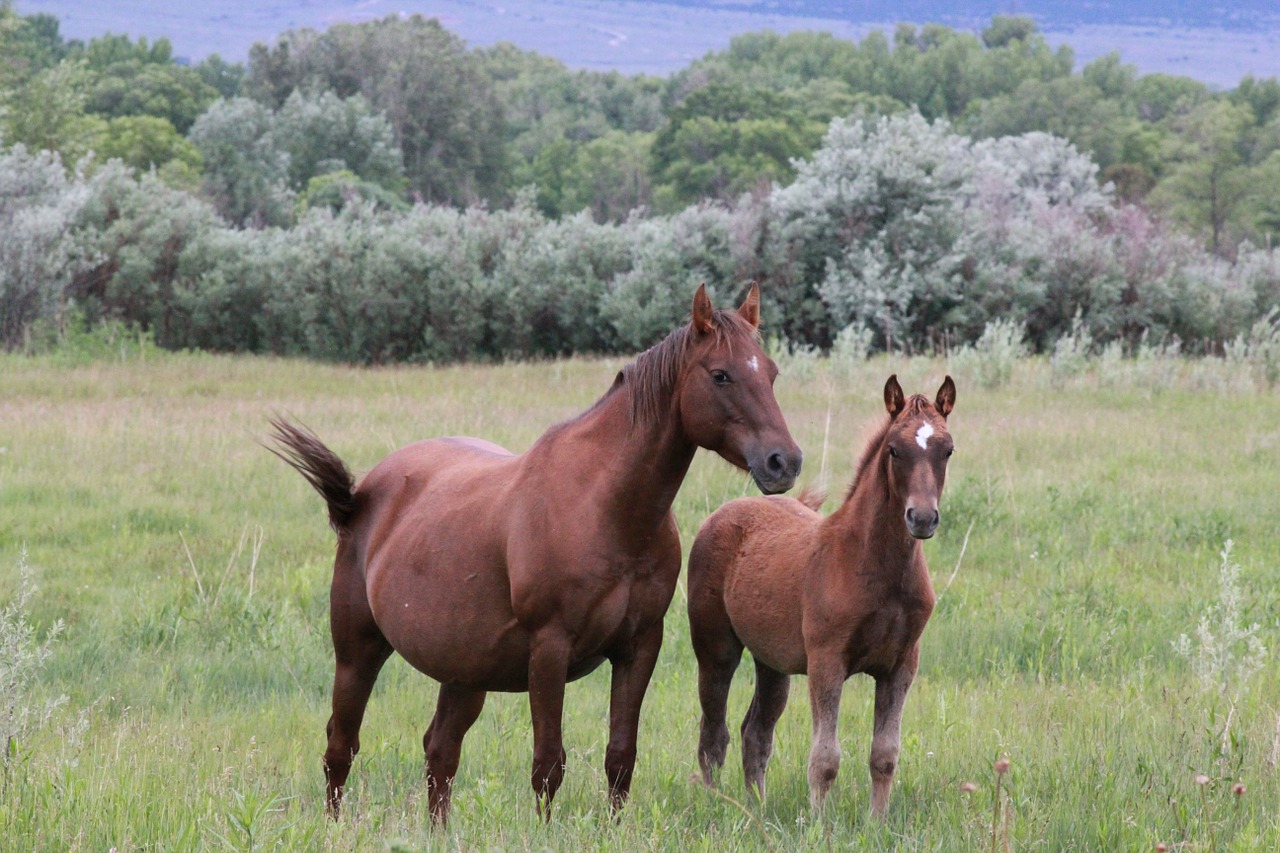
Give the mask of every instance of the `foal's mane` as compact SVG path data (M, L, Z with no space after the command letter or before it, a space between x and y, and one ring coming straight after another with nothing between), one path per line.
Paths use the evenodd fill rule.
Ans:
M671 332L660 342L637 356L636 360L623 368L606 398L621 386L629 395L629 412L632 426L657 423L663 415L679 374L695 338L689 324L684 324ZM735 310L715 310L712 315L712 332L714 345L732 347L734 339L742 337L759 342L760 338L758 330Z
M887 433L897 418L887 418L867 442L859 458L853 479L845 498L846 502L851 498L882 448ZM899 413L898 418L914 416L934 407L932 402L923 394L914 394L906 400L903 410Z

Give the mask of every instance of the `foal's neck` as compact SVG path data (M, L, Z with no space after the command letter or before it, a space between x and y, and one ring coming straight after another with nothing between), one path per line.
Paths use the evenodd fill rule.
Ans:
M842 506L831 517L832 523L857 536L864 548L870 549L875 563L893 562L898 559L908 559L920 549L920 542L907 532L904 521L905 499L891 494L886 477L887 451L882 445L870 451L851 491Z

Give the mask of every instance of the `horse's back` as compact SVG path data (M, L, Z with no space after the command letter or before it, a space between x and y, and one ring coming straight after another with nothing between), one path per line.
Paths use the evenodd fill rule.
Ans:
M719 595L736 635L757 659L782 672L805 672L804 646L801 631L803 586L822 516L801 501L787 497L740 498L725 504L702 524L690 555L689 578L691 600L694 596Z

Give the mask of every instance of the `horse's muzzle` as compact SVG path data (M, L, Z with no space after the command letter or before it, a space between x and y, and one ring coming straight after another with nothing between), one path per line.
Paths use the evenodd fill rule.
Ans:
M940 521L940 512L936 509L918 510L914 507L908 506L905 512L904 519L910 535L917 539L927 539L932 537L938 528Z
M769 452L761 464L750 464L749 469L758 488L765 494L777 494L785 492L794 486L802 467L803 454L797 447L790 450Z

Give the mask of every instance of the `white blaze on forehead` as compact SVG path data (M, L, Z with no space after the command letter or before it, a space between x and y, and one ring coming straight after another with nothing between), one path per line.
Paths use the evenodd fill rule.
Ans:
M915 439L918 445L923 449L927 449L928 443L928 438L934 434L934 428L927 421L922 423L916 433Z
M753 371L759 371L759 364L758 357L753 355L746 363Z

